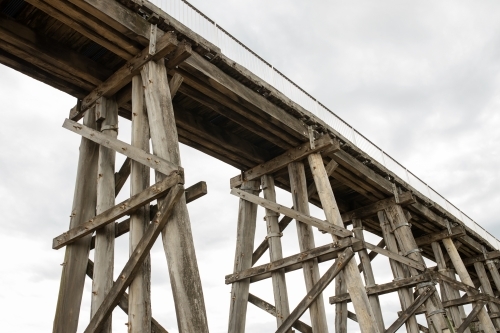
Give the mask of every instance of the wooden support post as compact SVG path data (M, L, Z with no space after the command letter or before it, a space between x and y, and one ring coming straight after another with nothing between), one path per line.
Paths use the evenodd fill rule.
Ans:
M395 253L399 252L398 246L396 240L384 211L379 211L378 214L383 236L388 250ZM413 294L409 288L400 288L398 291L401 307L404 312L413 302ZM401 280L408 277L403 265L392 259L389 260L395 281ZM415 316L410 316L405 323L406 329L408 333L418 333L419 331L418 325Z
M425 265L423 258L418 248L403 210L400 205L394 205L385 209L384 208L391 226L399 246L404 255L409 258ZM444 316L444 311L438 293L433 293L425 302L425 305L429 327L431 321L434 328L440 332L448 328L447 320ZM408 269L411 275L417 275L420 273L415 269L409 266ZM418 294L422 293L421 288L417 288ZM434 285L432 288L435 289Z
M281 326L283 322L290 314L287 290L285 276L285 269L280 270L272 273L272 280L276 311L277 327ZM283 258L281 240L282 234L279 227L278 220L279 214L266 208L267 241L268 239L269 247L270 261L272 262ZM265 175L261 177L261 185L263 190L264 198L271 201L276 202L276 196L273 176L269 175Z
M182 196L177 204L168 223L162 232L163 244L167 259L172 289L174 297L179 333L196 332L203 333L208 332L208 327L203 294L196 257L185 196ZM164 61L162 58L157 62L149 61L143 68L141 72L142 80L145 91L145 100L147 107L152 144L154 154L180 167L181 163L177 131ZM166 175L156 172L157 181L163 179Z
M380 332L378 325L374 323L376 319L369 300L355 260L350 260L346 265L344 269L344 275L347 287L351 295L354 308L359 322L360 328L362 333L367 333L371 332L375 333ZM332 224L340 227L344 226L323 162L321 155L317 153L313 153L308 156L308 160L320 199L327 221ZM336 237L332 235L333 239L336 240Z
M500 291L500 274L493 260L488 260L485 262L492 277L496 287L496 289Z
M236 273L252 267L251 261L255 236L257 205L240 198L238 217L234 271ZM229 319L228 333L245 333L246 316L249 292L250 278L234 283L231 289L231 297ZM257 194L259 190L259 181L250 181L245 183L241 186L241 190L253 194Z
M92 236L88 235L67 246L66 249L62 272L58 299L53 327L53 333L76 333L78 324L80 309L84 286L86 269L89 252L90 241ZM75 188L69 228L74 228L85 222L95 215L96 201L97 168L98 162L98 145L86 138L82 138L80 146ZM84 124L92 128L96 128L95 116L95 112L88 112L84 118Z
M115 232L113 222L96 230L94 261L94 275L92 289L91 315L94 316L113 285L114 255ZM99 156L97 186L97 199L96 214L102 213L115 205L115 151L101 145L99 148ZM108 99L102 96L96 103L96 119L102 119L100 126L101 133L112 138L116 138L118 134L118 107L114 99ZM103 325L102 333L111 333L111 316Z
M141 267L130 285L129 290L128 332L131 333L151 332L151 268L150 255L147 255ZM144 92L141 77L137 75L132 78L132 123L131 144L149 153L149 127L147 113L144 103ZM130 231L129 235L130 245L130 253L131 255L142 238L149 224L150 218L150 208L148 203L134 212L130 217ZM150 178L150 169L138 162L132 161L130 168L130 191L132 196L141 192L149 186Z
M371 287L376 285L375 280L374 274L372 269L371 262L370 258L366 249L363 249L357 252L363 269L364 278L365 278L366 287ZM368 297L375 316L376 323L379 327L379 332L384 332L385 328L378 295L372 295ZM353 232L356 238L364 242L363 228L361 219L353 219Z
M472 287L475 287L465 266L462 261L458 252L451 238L446 238L442 240L442 241L446 250L448 253L454 266L456 271L460 278L463 283ZM495 333L496 331L491 320L483 306L477 315L485 333ZM473 296L469 291L468 294L469 296Z
M302 162L293 162L288 164L288 168L290 179L291 192L293 200L293 205L296 210L307 215L310 214L308 203L307 188L304 166ZM322 294L321 293L311 305L309 309L311 320L311 325L314 332L328 332L324 303ZM298 238L300 250L302 252L315 248L315 242L312 227L302 222L296 221L297 227ZM320 278L317 258L303 263L303 271L307 291L311 290Z
M434 254L435 259L439 272L451 278L454 278L454 273L447 269L445 259L439 243L437 242L432 242L431 244ZM441 296L443 301L447 301L456 299L460 297L458 291L446 282L440 282L441 290ZM447 313L449 314L449 318L451 318L455 328L457 328L461 325L463 316L465 318L465 313L462 307L454 306L456 307L450 307L446 309ZM469 329L467 327L467 333L470 333Z
M340 302L335 304L335 333L347 333L347 328L348 310L347 306L348 302L344 301L345 302ZM342 271L335 279L335 295L338 296L347 293L347 287L344 275Z
M481 284L481 288L482 292L493 297L495 297L493 290L485 269L483 262L475 262L474 266ZM488 307L489 305L489 312L500 312L500 307L496 304L489 301ZM492 320L497 330L500 330L500 319L498 318L492 319Z

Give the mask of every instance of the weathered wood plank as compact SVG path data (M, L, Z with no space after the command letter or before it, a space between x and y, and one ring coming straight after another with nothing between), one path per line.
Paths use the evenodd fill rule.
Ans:
M303 144L289 150L285 153L242 173L243 174L231 178L230 183L230 187L232 188L240 186L243 182L255 179L267 174L271 174L285 167L290 163L303 159L312 153L318 152L329 148L335 151L340 149L338 141L332 139L327 135L326 135L315 141L315 148L311 149L309 142Z
M128 156L116 174L115 172L115 196L117 196L128 178L130 174L131 166L131 160Z
M366 293L369 295L381 295L394 292L402 288L414 287L416 285L423 282L430 281L431 279L430 275L424 273L419 275L407 278L405 278L391 282L374 286L366 287ZM346 292L345 294L333 296L329 299L330 304L333 304L346 301L350 301L351 299L350 295Z
M250 293L249 292L248 298L248 302L249 302L254 305L276 317L277 316L276 312L276 308L271 304ZM303 333L313 333L311 326L308 325L299 320L298 320L291 326L294 328Z
M335 243L332 243L312 249L307 250L295 255L290 256L265 264L230 274L225 276L225 283L229 284L246 279L246 278L259 277L258 279L253 279L252 282L261 280L270 277L272 272L284 269L288 272L302 267L301 263L302 263L315 258L322 258L321 262L337 258L338 253L348 247L353 246L353 241L350 237L345 239L342 239ZM356 250L363 248L356 245ZM363 244L358 241L357 243Z
M72 120L66 119L63 124L63 127L69 130L108 148L112 149L138 162L163 173L167 175L182 170L182 167L176 165L161 157L147 153L144 151L117 139L112 138L105 135L84 125L78 123Z
M297 306L286 319L276 332L277 333L285 333L292 327L294 322L298 320L302 315L310 306L323 291L340 272L353 257L355 253L348 247L339 257L335 262L319 280L309 291L305 297L301 300Z
M305 173L304 162L293 162L288 165L288 171L293 205L296 210L304 214L310 215L310 211L308 201L308 190ZM328 330L325 307L322 294L319 294L316 301L310 304L309 313L312 327L314 332L325 332ZM296 219L296 226L300 251L302 252L316 248L313 231L311 226ZM320 279L319 267L317 259L312 259L301 264L307 292L311 291Z
M179 333L197 332L202 333L208 333L208 326L201 282L191 228L191 224L184 196L182 196L173 211L169 222L162 231L162 242L168 265L170 281L175 304ZM148 114L152 146L154 154L176 165L181 165L178 136L173 107L169 89L166 69L163 58L156 62L150 61L141 69L141 74ZM157 171L155 175L157 181L162 180L167 175ZM158 200L160 206L162 200Z
M175 205L176 205L184 190L182 185L175 185L169 192L157 214L156 219L151 223L143 237L137 246L119 275L120 278L116 281L97 311L91 320L84 333L93 333L100 330L107 319L110 315L113 309L118 303L123 293L130 284L140 266L150 250L161 231L167 223Z
M484 261L500 258L500 251L490 251L492 252L487 252L476 256L465 258L463 260L464 265L468 266L469 265L475 264L477 262L486 262Z
M91 316L94 316L113 284L114 262L114 253L115 235L114 225L110 223L106 223L95 229L96 233L95 237L94 266L94 277L92 283L91 308ZM114 175L116 151L100 145L99 150L99 155L97 185L97 196L96 215L98 216L114 207L115 203L115 179ZM118 107L115 100L102 97L95 106L96 119L100 124L100 129L103 136L111 138L116 138L118 134ZM110 316L103 325L101 333L111 333L112 329L112 318ZM86 223L81 226L86 226Z
M238 273L251 267L251 257L254 242L256 225L257 205L246 200L240 199L239 204L236 244L234 267L233 272ZM234 283L231 288L231 294L229 318L228 333L244 333L245 329L249 290L250 278L246 280ZM258 181L250 181L243 185L241 190L247 193L258 193L260 184Z
M129 294L128 333L142 333L151 331L151 262L149 254L144 260L136 275L129 286ZM144 91L141 77L138 75L132 78L132 116L131 143L133 146L143 150L149 153L149 126L147 112L144 103ZM142 238L149 225L150 219L150 208L148 203L134 211L130 216L129 252L131 255ZM130 191L131 195L136 195L147 189L150 183L150 169L138 162L132 161L130 168Z
M281 325L283 321L290 314L287 288L284 268L271 273L272 277L274 299L275 303L277 327ZM280 228L278 222L279 215L271 210L266 210L266 214L265 218L266 222L267 237L269 245L269 249L270 261L272 262L283 259ZM276 193L273 175L265 175L261 177L261 186L265 199L276 202Z
M55 316L53 326L53 333L76 333L78 325L81 302L84 288L85 278L85 274L89 252L90 236L81 239L68 246L66 249ZM98 157L98 145L86 138L82 138L79 151L79 157L76 176L76 183L75 187L69 227L74 228L79 226L95 215L96 203L96 193ZM95 127L95 112L89 112L84 118L84 124Z
M179 74L177 73L176 72L170 80L169 84L169 88L171 92L171 98L173 99L175 96L177 92L183 81L183 77Z
M352 235L352 232L342 227L337 226L302 213L298 211L270 201L248 193L246 193L236 188L231 189L231 194L232 194L250 202L254 203L278 213L286 215L299 221L315 227L323 231L336 235L340 237L348 237Z
M177 183L183 183L183 176L177 173L173 173L162 181L151 186L142 192L120 203L85 222L54 238L53 243L53 248L58 249L70 243L75 240L91 233L97 229L118 219L132 212L146 203L150 202L165 195L168 190Z

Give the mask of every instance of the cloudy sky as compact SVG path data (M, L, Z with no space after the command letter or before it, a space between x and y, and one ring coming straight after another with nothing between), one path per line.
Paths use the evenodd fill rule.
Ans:
M306 1L213 1L192 0L193 4L370 139L499 238L500 188L500 154L497 146L500 141L500 3L496 1ZM4 332L50 331L56 302L63 252L51 250L51 239L68 228L80 137L60 127L76 99L0 65L0 99L2 114L0 125L0 205L3 216L1 220L0 250L3 254L0 269L0 320ZM238 171L184 145L181 150L188 186L202 180L208 181L209 194L189 205L211 332L226 331L230 288L224 285L224 275L231 274L238 200L229 194L229 178ZM170 332L177 332L164 253L160 243L153 248L153 314ZM272 317L249 305L249 332L273 330L275 323ZM298 302L305 292L300 272L287 276L292 307ZM284 234L285 256L297 253L296 231L292 225ZM252 286L252 292L272 303L270 280ZM117 240L117 270L124 265L127 253L127 237ZM394 320L397 301L384 297L383 306L387 314L386 327ZM126 317L117 309L114 319L115 332L126 332ZM90 290L87 284L81 318L83 328L89 317ZM130 122L123 120L120 127L120 138L128 141ZM388 271L380 270L381 283L391 281ZM291 200L285 193L279 193L278 201L289 205ZM333 330L333 306L327 305L329 324ZM257 243L264 237L263 224L259 224ZM329 239L319 235L317 245L325 244ZM124 200L128 194L125 189L118 199ZM334 292L329 286L324 300ZM117 156L117 166L124 160Z

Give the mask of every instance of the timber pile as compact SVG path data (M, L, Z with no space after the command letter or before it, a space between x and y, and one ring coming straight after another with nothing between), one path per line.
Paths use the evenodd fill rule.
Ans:
M140 321L128 323L134 332L148 331L165 332L151 316L149 304L149 248L161 231L172 280L178 282L174 291L180 332L207 331L203 301L194 304L193 299L203 300L186 204L207 192L203 183L191 188L182 196L183 173L178 152L179 141L240 169L243 173L230 179L232 193L241 198L234 273L225 278L232 286L229 332L244 332L247 303L252 303L276 316L278 332L289 332L292 327L303 332L324 332L327 328L322 292L335 279L335 294L329 301L336 306L336 332L347 332L347 318L357 322L363 332L394 332L404 324L408 332L453 330L466 333L477 316L484 332L500 329L499 301L500 281L496 260L500 255L490 244L443 209L354 146L323 122L246 69L224 56L219 49L146 0L0 0L0 63L74 96L78 100L64 124L65 128L82 136L82 140L70 230L54 239L54 248L67 248L54 332L75 332L86 273L93 278L92 320L86 331L109 330L112 310L117 305ZM308 293L294 310L289 309L285 273L303 268ZM128 232L130 236L130 260L117 281L112 281L114 239ZM402 310L397 321L386 329L377 296L390 292L398 293ZM283 259L280 236L292 219L296 219L301 254ZM370 263L377 254L389 259L394 279L392 283L378 285ZM267 303L249 292L250 283L271 277L276 305ZM258 205L265 208L268 237L254 249L255 216ZM132 121L133 135L131 144L116 140L119 116ZM293 193L294 206L290 208L276 203L275 186ZM131 180L133 197L116 206L114 199L129 176ZM314 247L313 227L332 235L332 243L325 247ZM309 203L325 210L326 222L309 216ZM336 259L325 275L319 276L318 263ZM115 173L115 152L128 156L124 165ZM364 241L364 231L383 238L378 245ZM268 249L271 264L253 267ZM311 327L298 319L307 309L311 314ZM425 312L428 328L418 324L414 316ZM150 168L156 171L156 185L149 186ZM95 263L87 261L90 248L95 248ZM474 303L472 312L465 314L463 304ZM111 223L127 214L130 218L119 224ZM426 267L424 257L436 263L435 267ZM358 268L352 259L356 254L361 262ZM356 313L346 310L352 300ZM435 282L440 283L441 297L436 292ZM149 153L149 137L153 145L153 153ZM130 286L130 296L123 292ZM158 199L157 207L149 204Z

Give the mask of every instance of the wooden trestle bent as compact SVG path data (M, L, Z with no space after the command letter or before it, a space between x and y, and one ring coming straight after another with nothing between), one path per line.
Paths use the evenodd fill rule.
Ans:
M336 306L335 332L349 332L348 325L358 325L362 333L394 332L404 324L408 333L470 332L477 317L482 331L491 333L500 328L500 276L497 263L500 252L444 209L349 142L349 140L257 76L225 56L221 50L149 2L140 0L25 0L14 15L3 8L20 4L12 0L0 0L0 62L78 98L63 127L82 136L69 231L54 238L53 248L66 247L53 333L76 333L86 269L93 279L91 321L85 332L110 332L111 312L117 304L129 314L129 332L167 332L151 317L149 248L161 232L169 269L179 332L208 332L206 311L186 203L206 193L205 183L183 190L184 177L178 145L184 143L240 169L242 173L230 179L231 193L240 197L234 270L225 280L232 284L228 333L244 333L248 301L276 316L277 332L328 332L323 290L335 279L335 294L329 301ZM112 280L114 239L128 232L130 237L130 259L116 282ZM295 309L290 308L286 273L303 268L307 294ZM397 320L386 329L379 295L397 292L402 310ZM282 257L283 232L295 218L301 254ZM248 291L253 282L271 278L275 305L266 302ZM377 260L388 260L395 281L379 285L371 262L378 255ZM267 237L254 249L256 213L260 206L265 208ZM132 142L128 144L117 139L118 115L132 121ZM276 202L276 187L292 193L292 208ZM116 205L114 200L130 177L132 197ZM315 230L332 235L332 244L316 247L314 234ZM309 203L324 210L326 221L310 215ZM337 259L324 276L320 278L318 264ZM115 152L128 157L115 174ZM270 263L253 267L268 249ZM368 233L381 238L376 246L365 241ZM309 308L311 327L298 319ZM156 171L156 184L149 186L150 168ZM88 262L89 250L95 248L95 264ZM424 314L428 327L418 324L416 317ZM473 303L473 311L466 313L463 304ZM438 264L427 268L424 257ZM356 313L346 310L351 300ZM441 289L441 299L434 285L437 281ZM150 138L154 152L148 151ZM129 214L130 218L114 223Z

